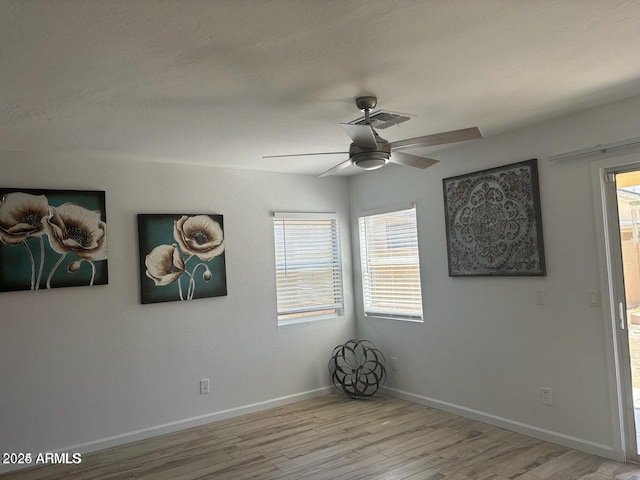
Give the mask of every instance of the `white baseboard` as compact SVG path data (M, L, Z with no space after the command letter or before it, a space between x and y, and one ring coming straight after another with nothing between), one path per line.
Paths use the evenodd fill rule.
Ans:
M53 453L78 453L85 454L154 437L165 434L171 433L221 420L272 408L283 405L296 402L330 393L334 387L324 387L264 401L223 410L203 415L125 433L49 451ZM24 468L31 467L35 465L0 465L0 474Z
M616 451L612 446L597 443L534 426L465 407L389 387L383 387L383 391L389 395L459 415L532 437L610 459L621 462L625 462L624 453Z

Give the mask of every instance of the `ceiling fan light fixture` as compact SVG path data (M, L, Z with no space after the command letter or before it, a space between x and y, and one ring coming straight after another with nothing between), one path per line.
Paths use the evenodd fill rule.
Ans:
M382 167L388 162L389 154L384 152L369 152L356 155L352 159L353 164L359 168L366 170L374 170Z
M355 164L358 167L365 170L374 170L383 167L387 162L383 159L363 159L365 160L356 161Z

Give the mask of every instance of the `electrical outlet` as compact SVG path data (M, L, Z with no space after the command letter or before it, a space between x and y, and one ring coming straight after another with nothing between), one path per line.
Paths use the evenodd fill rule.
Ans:
M200 394L208 394L210 391L210 386L209 379L201 379L200 382Z
M588 292L589 302L589 306L592 307L600 307L601 305L600 294L599 290L591 290L589 291Z
M551 388L541 387L540 390L540 399L542 404L550 406L553 406L553 393Z
M391 356L390 359L390 369L393 371L397 371L397 366L398 358L395 356Z

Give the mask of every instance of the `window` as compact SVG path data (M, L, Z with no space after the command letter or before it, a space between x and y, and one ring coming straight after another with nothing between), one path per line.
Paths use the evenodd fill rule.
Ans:
M365 315L413 321L422 321L422 303L416 213L415 206L409 209L359 217L359 229L364 309Z
M291 213L274 213L274 224L277 300L277 310L279 325L318 319L343 314L342 283L342 274L337 214Z

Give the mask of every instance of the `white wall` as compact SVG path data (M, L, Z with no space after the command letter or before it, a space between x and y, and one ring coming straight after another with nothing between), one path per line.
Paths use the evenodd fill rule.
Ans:
M97 163L45 154L33 155L3 152L0 156L0 184L4 187L106 190L110 285L0 294L0 452L41 452L73 446L86 450L136 439L128 433L224 411L253 404L314 391L330 385L326 366L333 347L355 336L353 303L347 179L304 176L105 160ZM224 214L228 296L183 302L143 305L139 304L137 213L210 213ZM272 211L338 211L341 220L345 285L346 317L278 328L276 319ZM199 378L211 378L211 394L199 395ZM168 426L164 430L188 426L190 422ZM139 433L144 436L162 432L158 429Z
M30 188L98 189L107 191L110 284L102 286L0 294L0 450L40 452L73 446L86 451L245 411L246 405L268 406L270 401L327 387L326 361L333 346L355 336L354 297L358 337L372 339L385 354L398 356L398 370L390 373L389 384L397 393L611 457L619 447L616 438L610 336L605 311L588 306L587 291L599 288L600 278L589 161L546 162L547 155L638 136L640 97L437 153L442 162L422 172L393 166L347 179L275 174L106 160L99 162L50 155L3 152L0 156L0 186ZM441 178L538 157L547 268L547 277L511 278L448 278ZM229 296L182 303L139 305L136 213L209 212L224 214ZM337 211L341 216L347 318L280 328L276 327L271 211ZM358 260L351 265L349 222L355 227L359 211L417 202L423 283L425 324L409 324L362 317ZM555 407L540 405L538 388L553 387ZM198 379L211 378L212 394L198 394ZM535 290L547 291L547 306L535 306ZM355 292L348 281L353 269Z
M362 312L358 245L354 244L354 272L358 337L372 340L388 356L398 356L397 371L390 372L389 384L398 394L589 451L613 457L620 456L619 431L615 424L615 396L611 357L612 339L605 311L589 306L587 292L599 288L600 278L590 163L582 160L553 164L546 159L550 155L639 136L640 97L502 135L469 143L433 155L442 162L423 171L393 166L351 178L352 229L360 212L388 206L417 203L423 291L424 324L407 323L364 317ZM448 277L442 179L448 177L538 157L542 213L547 271L547 277L455 278ZM555 401L553 408L540 404L539 387L552 387ZM546 290L546 306L535 305L535 290Z

